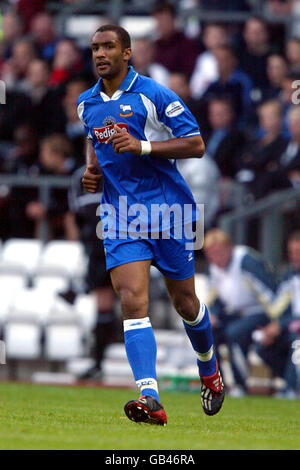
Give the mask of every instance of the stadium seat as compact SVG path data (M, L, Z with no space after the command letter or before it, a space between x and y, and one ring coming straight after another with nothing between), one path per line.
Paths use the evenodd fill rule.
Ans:
M13 322L5 325L5 338L6 354L7 358L12 359L36 359L40 357L41 353L41 331L38 325L34 324L29 324Z
M53 293L38 289L30 288L26 288L19 291L17 296L12 299L12 301L7 319L8 322L21 322L28 323L45 324L47 321L54 303L54 297Z
M41 274L36 276L33 280L33 284L34 288L41 290L45 290L49 292L57 293L66 291L68 289L69 285L69 279L65 276L51 275L45 274ZM1 276L0 278L0 287L1 285Z
M1 294L0 311L0 325L5 321L8 316L10 312L11 307L14 295L14 292L11 290L1 290Z
M21 274L8 273L0 272L0 289L1 295L5 292L14 292L16 295L19 290L26 288L27 284L27 278L25 275Z
M132 38L132 39L136 39L141 37L150 36L155 32L155 19L148 15L146 16L128 16L130 15L121 17L120 26L126 29Z
M92 294L79 294L76 298L74 304L74 309L76 313L79 317L82 328L84 332L90 332L94 326L97 318L97 308L96 297Z
M44 249L41 256L39 267L37 271L38 275L42 274L68 276L69 278L80 277L84 275L86 267L86 258L83 245L79 242L75 241L70 241L60 240L58 241L52 241L47 244Z
M4 243L0 258L0 272L25 274L29 276L32 276L38 265L43 246L42 242L39 240L12 238Z
M45 356L48 360L55 361L64 361L73 358L82 356L84 352L83 347L81 330L79 326L74 324L53 324L47 326L45 329Z
M93 359L89 357L84 357L80 358L72 358L66 362L66 372L72 375L76 376L80 376L86 372L89 369L93 367L95 363L94 359Z

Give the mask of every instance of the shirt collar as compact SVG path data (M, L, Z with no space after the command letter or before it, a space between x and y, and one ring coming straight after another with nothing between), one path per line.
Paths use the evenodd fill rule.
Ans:
M123 91L129 91L133 86L138 76L138 74L131 65L130 67L129 65L127 75L126 75L121 84L119 89ZM99 78L98 82L97 82L92 90L92 95L99 95L102 89L102 78Z

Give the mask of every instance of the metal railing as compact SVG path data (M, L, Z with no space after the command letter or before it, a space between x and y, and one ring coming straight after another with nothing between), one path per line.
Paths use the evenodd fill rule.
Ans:
M283 252L284 222L283 221L285 212L295 210L299 208L300 194L300 188L281 191L272 194L251 204L247 204L247 197L244 188L239 184L227 182L223 183L221 182L213 188L215 192L219 194L220 202L220 207L228 212L218 217L218 225L232 236L234 243L239 244L246 244L248 241L248 235L251 231L251 221L259 219L259 226L258 248L266 259L274 265L280 264ZM21 175L16 175L0 174L0 186L31 188L37 188L38 192L38 199L45 207L49 207L50 197L50 192L52 189L59 188L69 189L72 184L72 176L67 177L59 176L34 176L30 177ZM41 223L40 234L41 240L45 242L49 239L49 223L46 217ZM208 191L211 191L211 186L207 186ZM200 187L205 190L205 185Z
M70 188L72 181L72 177L56 176L48 175L50 176L33 176L29 177L25 175L18 175L0 174L0 186L7 186L10 188L14 187L23 188L38 188L38 199L46 208L49 207L50 199L50 191L57 188L66 189ZM47 218L44 218L41 222L39 233L41 239L44 243L49 239L49 222Z
M130 2L123 0L98 1L94 0L82 0L72 4L62 4L61 2L53 1L47 2L47 8L50 12L55 14L57 19L57 25L61 33L64 32L66 22L71 15L81 14L104 15L110 22L118 24L123 15L145 15L150 14L155 0L150 0L146 2L142 0L134 0ZM183 23L192 17L202 21L230 23L243 23L251 16L255 14L260 16L270 23L284 24L288 32L292 30L293 25L296 21L300 23L300 17L295 15L275 15L265 10L265 0L258 0L252 3L252 9L247 12L243 11L215 10L207 10L201 6L201 1L197 7L191 7L183 8L180 0L173 0L172 3L178 7L178 18Z
M259 218L259 250L267 260L275 266L281 265L282 257L284 248L283 244L284 234L284 213L288 211L294 211L299 210L300 192L300 188L296 188L277 192L257 201L251 206L241 207L220 217L218 223L220 227L232 236L234 243L243 244L247 243L247 237L250 221Z
M46 208L49 207L50 199L50 190L58 188L63 188L68 190L71 186L73 182L73 176L61 176L43 175L29 177L25 175L11 174L0 174L0 187L5 186L9 188L15 187L22 188L37 188L38 192L37 198ZM210 185L199 185L198 190L207 190L208 194L218 194L221 208L227 210L240 210L245 202L244 194L245 196L244 188L239 184L232 182L220 182L213 187ZM42 220L39 231L39 236L42 241L45 242L49 239L49 223L46 217Z

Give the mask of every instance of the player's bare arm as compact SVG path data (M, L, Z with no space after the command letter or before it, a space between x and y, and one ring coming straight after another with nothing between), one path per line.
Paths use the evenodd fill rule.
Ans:
M102 172L99 164L97 158L91 139L87 139L86 150L86 169L83 176L82 181L85 191L89 192L94 193L98 190L99 186L102 176Z
M157 141L151 142L151 149L149 153L151 156L163 158L169 158L182 159L194 157L200 158L204 155L205 147L202 137L199 135L196 136L175 138L165 141ZM123 129L115 125L115 133L106 142L106 144L112 143L115 153L122 153L129 152L133 154L140 155L142 154L142 142Z

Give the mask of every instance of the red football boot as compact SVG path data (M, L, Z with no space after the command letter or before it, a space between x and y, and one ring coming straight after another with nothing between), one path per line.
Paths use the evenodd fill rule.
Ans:
M166 426L167 422L167 417L164 409L162 405L158 403L156 399L151 396L142 396L137 400L132 400L126 403L124 409L125 413L129 419L138 423L144 422L144 423L160 425Z
M222 406L225 396L224 386L220 372L218 367L216 371L212 376L200 376L201 384L201 401L204 412L208 415L213 415L219 412Z

